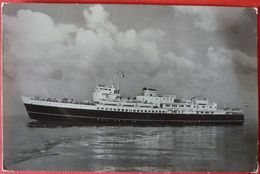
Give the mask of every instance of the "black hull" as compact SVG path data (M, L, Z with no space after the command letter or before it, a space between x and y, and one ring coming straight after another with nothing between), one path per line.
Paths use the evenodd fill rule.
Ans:
M183 114L147 113L120 112L108 111L101 111L81 109L62 108L56 107L44 106L29 104L25 104L28 114L31 119L40 121L49 122L60 122L71 123L86 124L86 125L90 124L117 125L133 125L148 126L165 125L188 124L243 124L244 120L244 115L210 115L202 114L204 115L190 114Z

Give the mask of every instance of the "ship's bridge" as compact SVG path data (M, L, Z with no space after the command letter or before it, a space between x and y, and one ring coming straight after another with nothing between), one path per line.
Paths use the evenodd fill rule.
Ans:
M116 89L113 85L111 86L101 85L97 85L97 86L94 91L93 94L93 101L108 100L114 100L118 97L120 96L119 91L120 90L116 90Z
M102 85L98 85L95 90L95 91L109 94L114 93L117 91L113 85L111 86Z
M217 103L215 102L209 102L209 100L205 98L203 99L196 99L194 96L191 100L198 110L203 110L212 111L216 111L217 109Z
M161 97L161 103L167 104L174 103L176 98L176 95L163 95L165 96Z

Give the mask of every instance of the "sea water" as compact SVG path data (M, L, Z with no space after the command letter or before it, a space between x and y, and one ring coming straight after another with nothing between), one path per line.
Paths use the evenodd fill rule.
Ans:
M32 124L25 114L22 116L16 115L12 122L4 122L4 168L7 170L40 170L73 171L252 171L256 170L257 144L257 124L255 123L233 126L206 126L190 125L166 127L139 127L127 126L123 127L117 126L63 126L63 124L52 126L37 124Z

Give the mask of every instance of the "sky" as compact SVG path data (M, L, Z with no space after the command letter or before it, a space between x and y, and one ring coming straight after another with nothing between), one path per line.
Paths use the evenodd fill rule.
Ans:
M242 107L247 103L251 119L255 120L257 116L257 19L255 8L218 7L139 5L106 5L94 4L90 5L74 4L5 4L3 8L3 58L4 104L8 109L22 104L18 96L68 97L79 99L91 99L96 80L100 83L111 84L115 81L115 75L118 68L125 72L125 76L121 81L120 89L123 96L134 96L140 94L143 87L150 87L158 90L159 95L175 94L180 98L190 98L194 96L205 97L222 105L236 107Z

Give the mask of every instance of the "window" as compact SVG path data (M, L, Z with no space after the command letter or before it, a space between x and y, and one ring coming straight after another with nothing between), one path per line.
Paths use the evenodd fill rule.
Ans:
M184 107L184 105L180 105L180 107Z
M128 109L125 110L128 111Z
M121 110L124 111L124 109Z
M205 108L205 106L202 106L202 108Z
M139 110L136 111L139 112Z
M100 107L97 107L97 109L100 109Z
M116 108L112 109L115 111L116 111Z
M117 111L120 111L120 109L117 109Z
M101 107L101 111L102 110L105 108Z
M105 108L105 110L108 110L108 108Z
M132 111L135 112L135 109Z

